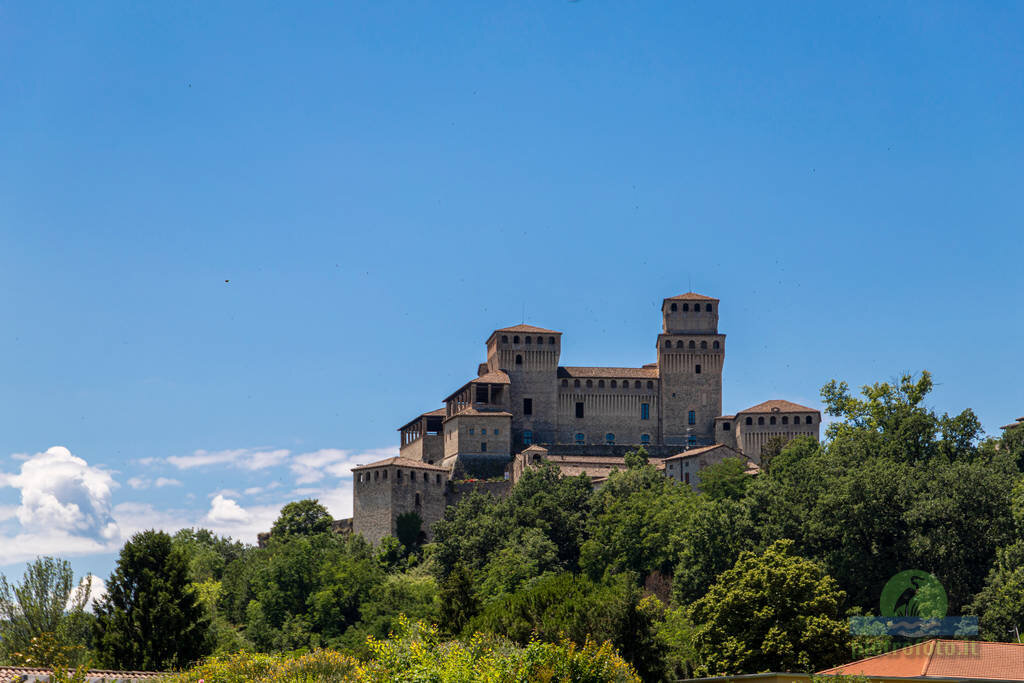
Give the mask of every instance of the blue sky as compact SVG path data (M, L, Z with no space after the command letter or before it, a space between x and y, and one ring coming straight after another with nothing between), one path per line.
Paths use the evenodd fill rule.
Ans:
M63 554L81 570L109 574L122 539L139 528L202 525L252 541L286 500L318 495L338 517L350 514L350 466L394 452L397 427L473 377L491 329L523 321L563 331L563 364L631 365L654 361L660 299L692 289L721 299L721 330L728 335L724 408L728 413L773 397L819 406L818 388L833 377L858 385L928 368L938 383L932 402L941 412L975 408L989 433L1024 413L1021 228L1024 145L1024 7L1017 3L616 3L585 1L522 3L0 3L0 571L15 573L36 553Z

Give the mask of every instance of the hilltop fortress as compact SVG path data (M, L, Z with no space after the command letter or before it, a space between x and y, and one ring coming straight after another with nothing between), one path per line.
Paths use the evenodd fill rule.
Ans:
M718 332L719 300L692 292L664 299L662 306L662 329L656 340L657 361L637 368L561 366L561 332L523 324L494 331L486 340L486 361L478 366L476 376L444 399L444 407L422 413L400 428L400 456L354 468L354 530L376 544L385 535L394 534L399 514L417 512L429 539L431 525L442 517L445 507L473 488L484 488L502 496L525 469L544 461L553 462L567 475L587 473L598 485L612 469L624 469L624 453L643 445L656 465L672 478L697 487L700 468L729 456L743 455L755 472L762 446L772 437L792 438L806 434L818 439L821 416L817 410L783 400L770 400L731 415L722 414L722 382L726 336Z

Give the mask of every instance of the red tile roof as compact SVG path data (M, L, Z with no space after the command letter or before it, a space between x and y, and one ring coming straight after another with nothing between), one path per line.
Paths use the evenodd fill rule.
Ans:
M502 328L494 331L499 332L528 333L543 334L561 334L561 332L546 329L526 324L521 324L510 327Z
M481 383L502 384L510 384L510 378L504 371L496 370L497 371L488 372L477 377L473 382Z
M559 378L606 378L647 379L657 379L659 376L657 367L628 368L606 367L591 367L567 366L558 368L557 374Z
M114 680L125 682L140 680L154 680L166 677L170 674L159 672L99 670L91 670L86 673L88 680L101 679ZM0 666L0 683L5 683L25 680L28 677L50 677L53 673L51 669L43 668L12 666Z
M666 300L672 301L687 300L710 301L720 301L718 299L692 292L688 292L683 294L669 297Z
M472 407L459 411L448 418L449 420L461 416L475 416L479 417L481 416L485 417L489 416L506 417L512 417L512 413L505 411L482 411Z
M892 678L955 678L1017 681L1024 680L1024 644L936 639L822 671L819 674L859 675Z
M818 413L821 411L784 400L770 400L738 412L737 415L749 413L791 412L811 412Z
M677 460L696 456L710 452L715 450L724 448L731 452L730 457L742 457L739 452L725 444L714 445L690 449L672 456L665 458L666 461L671 460Z
M445 468L406 458L400 457L392 457L365 465L360 465L351 469L354 471L387 466L395 466L446 472L449 471Z

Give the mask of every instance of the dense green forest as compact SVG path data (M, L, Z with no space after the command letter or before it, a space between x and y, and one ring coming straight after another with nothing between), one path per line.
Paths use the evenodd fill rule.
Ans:
M703 471L701 493L668 479L649 464L643 450L628 455L627 466L595 491L586 477L562 478L553 466L528 471L502 501L476 492L448 510L429 544L419 545L418 519L405 517L397 535L372 548L361 538L330 533L331 516L314 500L285 505L265 548L257 548L198 529L141 533L126 544L95 615L76 604L63 608L74 585L67 563L44 558L36 562L19 584L0 583L1 654L7 661L152 669L181 668L211 654L304 652L325 646L365 662L374 644L411 623L436 624L438 638L467 639L473 634L491 634L520 649L534 643L611 643L645 680L766 671L812 671L853 659L848 616L878 614L880 591L888 579L903 569L922 569L936 575L947 591L950 614L978 615L984 639L1009 640L1024 621L1024 427L987 440L973 411L939 415L926 405L932 379L926 372L854 391L834 380L821 389L827 412L835 418L820 443L808 438L768 445L759 476L744 475L742 463L728 461ZM874 638L869 647L885 647L884 638Z

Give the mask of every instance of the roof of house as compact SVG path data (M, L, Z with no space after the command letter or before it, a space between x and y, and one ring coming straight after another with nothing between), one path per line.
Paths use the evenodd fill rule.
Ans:
M487 372L479 376L471 382L498 384L510 384L510 378L506 372L499 370L494 370L496 371Z
M466 416L489 417L512 417L512 413L505 411L482 411L475 408L469 407L454 414L447 419L449 420L458 417Z
M520 324L513 326L499 329L495 332L509 332L549 334L561 334L561 332L547 329L525 324Z
M446 408L442 407L419 415L412 419L397 430L397 431L401 431L410 426L416 423L424 417L435 417L439 416L442 417L446 415Z
M703 295L693 292L688 292L686 293L670 297L665 300L688 300L711 301L719 301L719 299Z
M742 455L739 452L725 444L716 444L709 446L701 447L690 449L672 456L665 458L666 461L683 459L691 457L695 457L719 449L725 449L731 452L730 457L738 457Z
M157 672L137 671L91 670L86 673L88 679L103 679L123 681L123 682L141 680L153 680L167 677L167 673ZM28 677L47 677L52 676L53 670L46 668L11 666L0 666L0 683L5 683L25 680Z
M1009 429L1015 428L1024 425L1024 417L1019 417L1016 421L999 428L1004 430Z
M603 378L650 379L657 379L659 376L657 367L626 368L614 367L594 367L566 366L558 367L557 377L562 378Z
M846 675L859 675L892 678L956 678L1019 681L1024 679L1024 645L1013 643L936 639L890 652L821 671L820 674Z
M396 466L409 468L448 472L447 468L432 465L419 461L401 457L393 457L363 465L359 465L353 468L353 471L389 466Z
M769 400L751 407L744 410L738 411L737 415L749 413L791 412L821 412L815 409L784 400Z

